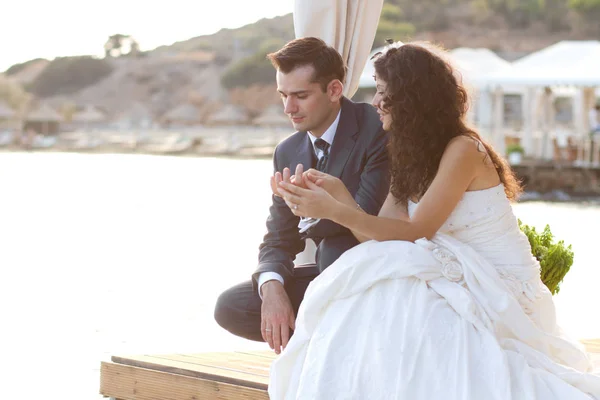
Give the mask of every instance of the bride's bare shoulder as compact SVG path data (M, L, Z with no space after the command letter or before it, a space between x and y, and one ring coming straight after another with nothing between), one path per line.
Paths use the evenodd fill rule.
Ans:
M488 155L486 148L480 141L472 137L464 135L460 135L450 140L444 152L443 157L460 157L475 161L485 160Z

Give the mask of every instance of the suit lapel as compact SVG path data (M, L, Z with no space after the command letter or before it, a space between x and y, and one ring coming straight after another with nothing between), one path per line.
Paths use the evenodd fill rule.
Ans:
M333 142L331 147L329 159L326 172L336 177L340 178L344 168L353 149L356 143L356 135L358 132L358 126L352 103L347 99L343 97L340 119Z
M299 146L298 145L297 162L292 166L290 166L291 172L293 174L297 165L298 164L302 164L304 168L303 170L305 171L311 168L315 165L316 155L315 157L313 146L307 133L305 131L303 137Z

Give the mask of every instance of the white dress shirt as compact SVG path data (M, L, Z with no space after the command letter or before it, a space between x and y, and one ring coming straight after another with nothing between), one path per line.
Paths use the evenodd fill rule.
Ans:
M271 280L277 280L283 284L284 284L284 280L282 276L275 272L264 272L259 275L258 282L258 287L259 295L262 300L261 288L264 283ZM341 113L340 109L335 120L323 134L321 138L331 146L333 142L338 126ZM312 226L319 222L319 219L301 218L298 226L301 233L306 231ZM318 160L324 155L321 150L315 147L315 142L318 138L309 131L307 132L313 146L314 151Z

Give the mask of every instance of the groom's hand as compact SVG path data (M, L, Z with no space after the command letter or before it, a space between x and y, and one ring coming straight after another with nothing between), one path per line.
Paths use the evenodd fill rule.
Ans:
M284 168L283 173L277 171L272 177L271 175L270 183L272 191L275 196L281 197L281 196L278 190L279 189L278 184L283 181L285 182L294 184L301 187L306 188L302 178L304 172L302 164L298 164L295 171L295 175L291 175L291 172L289 168Z
M276 354L280 354L283 349L287 346L290 336L290 330L295 329L295 316L291 302L282 284L276 280L266 282L262 285L261 290L263 299L261 310L261 332L263 338L275 352Z

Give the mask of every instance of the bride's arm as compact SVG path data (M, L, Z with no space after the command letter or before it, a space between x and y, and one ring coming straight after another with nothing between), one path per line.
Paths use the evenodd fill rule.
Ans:
M339 202L312 182L307 182L310 190L290 186L282 184L282 193L288 202L299 205L295 215L311 215L317 218L327 218L350 229L361 241L373 239L378 241L393 240L403 240L414 241L420 238L431 238L447 219L475 177L482 173L483 161L486 154L478 150L476 142L466 137L458 137L449 144L441 160L436 177L420 201L419 206L412 218L400 219L393 218L388 215L373 216L363 212L350 205ZM394 202L388 198L387 203Z
M391 218L387 216L371 216L365 213L360 213L345 205L335 208L331 216L332 220L365 237L379 241L392 240L403 240L414 241L420 238L425 238L429 239L434 236L456 206L483 165L482 158L486 154L479 151L473 141L467 138L458 138L450 143L441 160L436 177L420 201L419 206L412 218L401 220Z
M401 220L408 221L409 217L406 205L396 204L396 200L394 196L390 193L389 193L383 205L379 212L378 217L386 218L390 218L396 220ZM357 231L350 229L352 233L360 243L367 241L372 239L362 234ZM358 211L366 215L370 215L358 207L353 207ZM348 206L348 203L342 203Z

